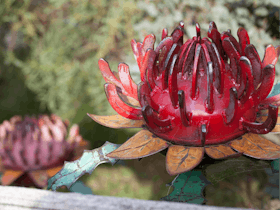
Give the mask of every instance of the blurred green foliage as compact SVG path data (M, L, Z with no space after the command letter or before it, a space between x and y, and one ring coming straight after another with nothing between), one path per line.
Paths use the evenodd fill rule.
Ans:
M24 61L13 53L6 54L6 62L14 65L20 68L24 74L27 87L35 93L41 103L42 108L48 107L53 113L57 114L63 118L73 119L79 106L83 104L87 104L93 108L98 114L107 114L112 111L106 98L102 87L104 82L97 66L98 59L102 57L108 57L120 50L125 50L129 45L124 42L118 42L118 40L125 40L133 38L133 31L132 26L136 18L132 17L136 10L136 6L133 2L125 1L82 1L74 0L70 1L50 1L42 8L32 10L25 13L23 11L28 8L25 2L16 14L22 18L16 19L14 14L3 20L21 20L17 22L13 22L12 31L21 31L31 40L29 44L31 49L28 58ZM35 21L39 19L42 23L39 28Z
M23 1L5 0L1 3L0 22L3 30L7 31L3 37L2 49L3 59L1 71L3 72L2 78L17 90L9 90L22 94L26 88L36 96L33 100L38 101L35 114L49 110L65 119L69 119L71 123L88 124L88 138L91 138L95 123L82 111L83 117L78 110L84 110L84 106L87 106L87 112L107 115L115 113L108 102L103 88L104 80L98 68L98 59L102 57L110 59L110 65L116 68L117 64L120 60L121 52L125 52L130 47L129 40L134 38L133 24L138 20L134 14L139 12L134 1L121 0L117 1L88 0L84 1L73 0L69 1L33 1L29 0ZM10 79L8 74L13 75L20 73L24 87L18 87L18 82ZM16 113L15 107L11 105L11 100L5 100L0 100L11 112ZM22 103L19 99L25 96L25 105L34 103L25 95L18 96L15 102L18 106ZM110 132L105 132L100 144L108 139ZM12 116L3 115L1 121ZM21 114L30 113L23 108ZM121 140L122 143L126 138ZM120 138L124 135L120 134Z

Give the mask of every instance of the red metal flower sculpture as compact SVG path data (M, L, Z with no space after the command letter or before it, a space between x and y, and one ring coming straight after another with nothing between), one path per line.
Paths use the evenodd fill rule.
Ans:
M280 48L269 45L266 49L263 61L261 61L255 48L250 42L249 36L244 28L240 28L237 33L239 42L232 36L230 31L219 33L214 22L210 23L208 34L208 38L201 38L199 24L196 25L197 36L183 43L183 29L184 25L182 21L169 37L166 28L162 33L162 40L154 51L155 35L147 35L143 43L131 41L132 48L140 70L142 82L137 86L131 78L128 65L121 63L118 67L118 74L111 71L107 62L103 59L99 59L99 67L106 82L105 91L111 105L119 115L111 116L99 116L88 114L92 119L103 125L114 128L124 128L139 127L143 129L116 150L106 156L118 159L129 159L140 158L154 154L168 147L166 158L167 170L170 175L178 174L192 169L199 164L203 157L205 152L211 157L217 159L244 154L252 157L264 159L273 159L280 158L280 147L258 135L267 133L273 130L277 122L280 94L266 99L273 86L275 75L275 65L278 59ZM264 120L263 116L257 119L257 113L264 109L268 109L268 117Z
M83 151L88 145L79 134L79 129L78 125L73 125L70 130L68 137L66 139L68 123L67 121L63 122L58 116L54 115L50 117L43 115L37 119L33 117L25 117L23 121L20 116L15 116L10 119L10 121L4 121L0 126L0 153L2 170L3 174L1 178L1 183L4 185L9 185L13 183L22 186L34 186L39 188L43 188L47 186L47 180L60 170L66 160L74 160L80 157Z

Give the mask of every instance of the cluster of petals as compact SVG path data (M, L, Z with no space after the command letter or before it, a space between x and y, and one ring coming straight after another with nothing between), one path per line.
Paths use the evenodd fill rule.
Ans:
M88 142L84 140L80 134L79 136L79 128L76 124L71 127L68 135L68 121L64 121L59 117L53 114L51 116L43 115L39 116L38 118L25 116L23 120L21 116L14 116L9 121L5 120L0 126L0 146L1 168L2 174L1 181L2 185L8 185L13 184L23 186L34 186L39 188L43 188L47 186L47 180L59 171L62 167L65 161L74 160L80 157L84 149L88 147Z
M280 102L280 94L267 98L273 86L275 77L275 68L280 52L280 46L274 47L270 45L266 47L264 57L261 62L257 51L250 41L247 31L241 27L237 32L238 42L232 35L230 30L220 33L213 21L209 24L208 37L201 38L199 24L196 24L197 35L183 43L184 25L182 21L169 37L167 29L162 30L161 43L154 49L155 38L153 34L146 36L142 43L131 40L132 49L140 71L141 82L137 85L130 76L129 67L121 62L118 67L118 73L111 71L108 63L103 59L99 59L99 68L106 82L104 86L108 101L118 114L113 116L101 116L89 114L92 119L101 124L113 128L144 128L120 147L106 156L118 159L130 159L146 157L168 148L166 156L167 172L172 175L178 174L192 169L200 163L205 153L209 156L216 159L245 155L261 159L275 159L280 158L280 147L258 135L279 131L277 121Z

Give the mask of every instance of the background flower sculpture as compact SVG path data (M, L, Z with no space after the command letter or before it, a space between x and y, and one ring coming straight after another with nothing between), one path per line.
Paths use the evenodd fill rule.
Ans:
M67 133L68 121L62 121L61 118L55 115L48 116L44 114L36 119L35 117L25 117L23 121L20 116L14 116L8 121L4 121L0 126L0 151L2 171L3 173L1 180L2 185L9 185L13 183L16 185L25 186L34 186L40 188L46 187L48 179L58 172L62 167L65 161L78 159L82 154L83 150L88 147L88 142L84 141L80 134L78 125L73 125L70 130L69 134L67 139Z
M242 154L260 159L275 159L280 158L280 146L276 145L257 134L264 134L274 130L277 120L280 95L266 98L272 89L275 77L275 67L280 51L280 47L267 46L262 62L255 48L250 42L249 36L244 28L240 28L237 33L239 42L232 36L230 30L220 34L214 22L210 23L208 34L208 38L200 38L200 25L196 24L197 36L183 43L184 25L181 21L179 25L169 37L167 29L162 30L162 40L154 50L155 35L147 35L142 44L132 39L131 43L135 58L139 66L141 77L141 83L136 85L130 76L129 67L123 63L119 64L117 73L111 71L107 62L103 59L99 59L99 67L106 82L105 91L109 102L119 115L109 116L100 116L89 114L92 119L101 124L113 128L130 128L134 127L144 128L117 149L107 155L109 158L122 159L133 159L145 157L156 153L168 148L166 156L167 171L171 176L191 170L200 163L205 153L211 157L217 159L238 156ZM257 113L268 108L268 116L257 117Z

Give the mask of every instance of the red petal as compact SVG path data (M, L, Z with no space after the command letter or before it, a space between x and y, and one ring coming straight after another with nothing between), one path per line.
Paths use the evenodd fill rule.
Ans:
M258 86L261 80L262 73L261 68L261 61L260 59L257 51L253 45L248 45L245 49L245 56L250 60L252 68L252 72L254 79L254 88L256 89Z
M264 68L262 70L262 82L259 88L254 92L252 96L256 105L263 101L269 94L273 86L274 81L275 77L275 68L272 64L268 65Z
M252 122L247 121L242 118L241 119L242 126L244 126L244 130L247 130L248 132L260 134L264 134L268 133L273 130L277 122L278 114L278 107L277 107L270 105L269 108L268 118L262 123L258 123Z
M144 40L143 43L142 54L143 58L146 52L149 48L152 49L154 49L154 44L156 40L156 38L154 34L149 34L151 35L147 35Z
M156 57L156 52L154 50L150 49L149 56L149 61L148 59L146 74L145 72L146 78L147 84L148 84L150 89L152 90L154 89L156 85L155 81L156 79L156 74L155 76L156 72L154 70L154 64Z
M107 98L111 105L114 109L116 112L125 117L130 119L139 120L143 118L142 116L141 109L139 109L132 107L128 105L122 100L120 98L117 92L116 86L115 85L106 83L104 86Z
M120 63L118 67L119 73L119 77L124 89L125 89L129 96L134 97L132 98L138 99L137 92L137 86L133 80L132 79L130 75L129 66L123 63Z
M140 71L141 81L145 82L143 81L145 81L145 77L146 71L148 67L148 64L149 66L152 59L154 61L154 57L153 59L150 58L152 58L151 54L153 50L151 49L147 51L144 57L141 67Z
M198 44L197 43L195 51L195 55L193 69L192 80L191 97L193 100L196 97L197 93L197 84L198 68L197 70L198 66L198 63L200 55L201 50L201 46L202 45Z
M240 54L234 45L234 44L229 37L227 37L223 39L222 44L224 49L226 53L230 59L230 63L231 71L234 77L235 81L237 81L238 84L240 84L240 80L238 80L239 76L241 76L241 74L239 71L238 64L239 66L238 62L241 56L240 55ZM240 97L240 96L243 91L239 90L238 91L238 97Z
M175 64L177 60L177 55L178 54L174 55L170 68L168 80L169 95L172 103L173 107L176 107L178 103L178 91L177 78L178 70L176 65L175 67Z
M159 72L157 73L162 73L165 61L168 54L173 44L173 39L170 37L166 37L168 38L163 39L159 44L155 50L158 56L157 58L158 62L158 68Z
M221 37L222 43L224 39L227 38L229 39L232 44L233 44L235 49L236 49L239 54L241 54L241 50L240 46L235 38L228 32L223 32L221 35Z
M99 68L104 78L107 83L111 83L121 88L122 88L122 84L121 83L115 76L111 70L108 63L103 59L101 59L103 58L99 59L98 64L99 64Z
M241 55L243 56L245 55L245 51L244 51L246 47L246 46L250 44L250 40L247 32L244 28L240 27L237 32L238 38L239 38L239 42L241 50Z
M187 57L186 54L187 56L187 51L185 50L189 49L189 47L190 43L194 40L190 39L188 41L187 39L187 43L186 41L181 48L181 52L179 54L179 58L178 69L182 69L182 67L184 59L181 59Z
M139 69L141 68L140 55L140 53L137 47L137 43L135 39L132 39L131 41L131 45L134 55L135 59L137 62Z
M267 119L268 114L268 110L260 110L258 114L259 114L257 118L256 117L256 122L262 123L265 122L266 118ZM280 109L278 109L278 115L277 122L275 126L271 132L270 131L270 135L272 133L279 133L280 131ZM276 137L277 139L277 136Z
M275 65L277 64L275 63L277 63L280 51L280 46L275 47L275 49L272 45L268 45L266 48L266 49L263 61L262 62L262 68L263 68L268 65L270 64Z
M224 52L222 45L221 39L221 35L218 31L215 24L211 24L210 22L208 33L207 32L209 39L210 37L216 46L219 52L219 53L225 61L227 60L227 56Z
M162 39L161 40L165 39L168 35L168 29L164 28L162 31Z
M179 44L181 46L183 43L183 38L184 32L183 30L184 26L183 22L180 22L180 25L173 31L171 35L173 39L174 42Z
M247 87L245 95L243 95L241 99L241 103L244 104L249 98L254 91L254 86L252 72L252 68L249 59L244 56L241 56L239 63L240 66L242 70L242 74L245 74L245 80L243 77L243 81L247 81ZM247 78L246 76L247 73ZM247 79L248 77L248 81Z

